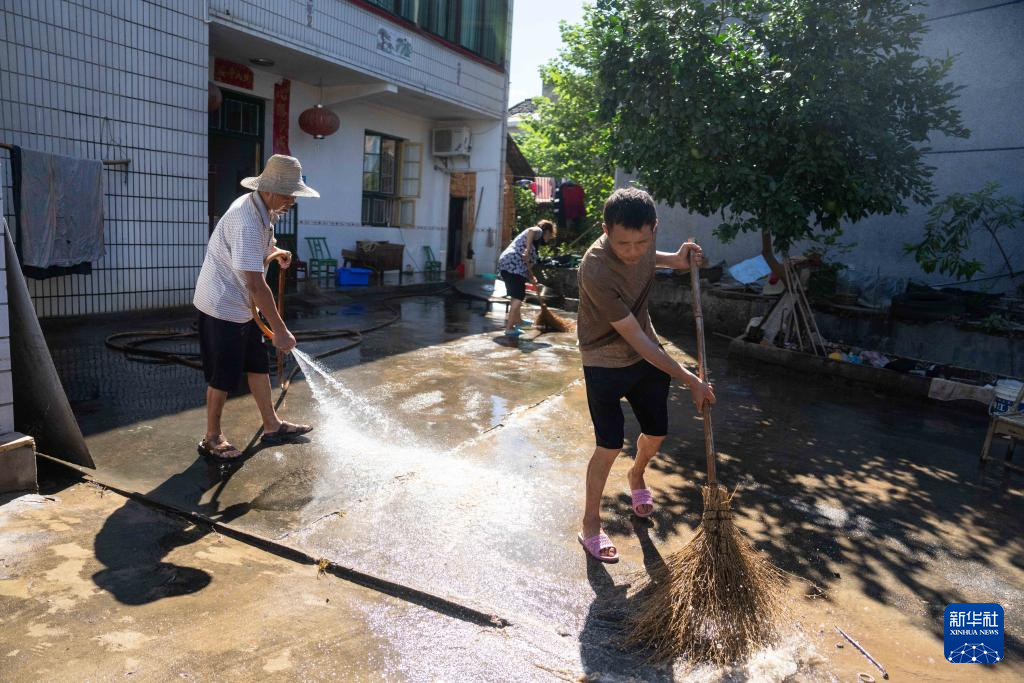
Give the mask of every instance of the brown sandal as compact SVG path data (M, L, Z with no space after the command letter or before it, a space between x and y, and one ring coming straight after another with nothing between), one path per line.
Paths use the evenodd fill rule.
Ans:
M261 437L261 442L266 444L275 445L292 442L294 438L308 433L312 431L314 427L307 425L298 425L291 423L282 421L281 425L277 431L273 433L264 433Z
M226 441L218 445L211 444L208 439L204 438L199 443L197 449L198 453L202 456L220 462L234 462L238 460L242 457L243 453L230 443Z

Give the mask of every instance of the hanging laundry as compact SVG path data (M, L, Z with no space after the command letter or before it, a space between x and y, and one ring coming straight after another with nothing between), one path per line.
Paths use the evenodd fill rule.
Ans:
M100 161L73 158L14 147L11 154L14 206L15 210L17 245L24 273L32 278L41 279L72 273L87 273L91 271L91 264L105 255L104 236L104 214L103 167Z
M554 200L555 184L555 178L551 177L535 177L536 188L535 193L537 203L550 202Z
M566 221L573 221L584 217L585 213L584 195L584 191L582 187L574 183L566 183L562 185L561 197L562 203L562 210Z
M560 230L568 227L574 230L578 229L585 214L584 191L582 187L571 181L567 181L558 186L555 191L555 211L556 221Z

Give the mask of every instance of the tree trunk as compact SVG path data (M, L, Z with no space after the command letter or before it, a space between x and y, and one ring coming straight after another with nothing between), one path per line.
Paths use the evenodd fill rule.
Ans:
M996 235L995 229L991 228L987 221L983 221L983 226L989 233L993 241L999 250L1003 258L1008 270L1011 280L1016 276L1010 261L1007 256L1002 246L1000 241Z
M777 259L773 251L771 235L767 227L762 222L762 255L776 277L782 280L786 285L788 290L789 286L788 280L785 275L785 270L783 266Z

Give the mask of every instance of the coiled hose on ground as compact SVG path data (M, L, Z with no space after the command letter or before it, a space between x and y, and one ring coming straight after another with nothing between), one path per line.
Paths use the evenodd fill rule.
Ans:
M194 329L187 331L147 330L122 332L110 335L105 340L105 345L110 349L124 353L129 360L159 364L169 364L174 363L197 369L202 369L199 351L169 351L151 347L156 344L198 339L198 331ZM312 356L317 361L356 347L362 343L364 335L392 325L401 318L401 310L388 302L400 299L421 296L438 296L451 290L450 285L444 284L435 289L390 295L379 300L381 307L392 314L388 319L365 328L326 328L293 332L297 342L325 341L335 339L348 339L346 343L328 349ZM301 369L296 363L286 377L278 377L281 393L277 402L279 406L291 381Z

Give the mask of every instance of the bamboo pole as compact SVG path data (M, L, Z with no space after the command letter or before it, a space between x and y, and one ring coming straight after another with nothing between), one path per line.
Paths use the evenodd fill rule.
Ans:
M101 160L101 163L105 165L128 165L131 163L131 159L114 159L112 160ZM0 143L0 149L13 150L15 146L7 143Z
M690 257L690 267L691 287L696 330L698 357L698 375L701 381L707 382L707 367L705 341L701 300L699 266L692 251ZM711 410L710 405L705 403L701 408L703 419L708 478L708 486L717 486L715 447L711 419Z

